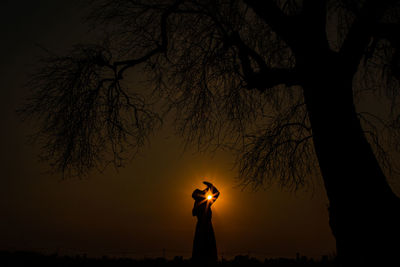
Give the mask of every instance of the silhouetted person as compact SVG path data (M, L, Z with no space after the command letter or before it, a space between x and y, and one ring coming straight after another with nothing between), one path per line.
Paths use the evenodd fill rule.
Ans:
M192 257L192 261L197 262L215 262L218 260L217 253L216 242L211 220L212 216L211 206L216 200L219 196L219 192L211 183L207 182L202 182L208 187L203 190L195 189L192 196L195 201L194 206L192 211L192 215L197 217L197 221L193 245Z

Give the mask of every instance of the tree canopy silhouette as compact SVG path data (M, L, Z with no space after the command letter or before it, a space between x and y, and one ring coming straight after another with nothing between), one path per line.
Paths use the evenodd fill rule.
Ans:
M94 0L89 17L95 28L104 31L104 41L91 45L76 45L67 56L50 56L44 59L43 66L32 78L30 86L35 90L22 112L39 122L38 140L43 144L44 156L56 170L69 175L81 175L110 163L120 166L146 142L153 131L162 125L164 117L173 114L177 132L201 149L224 147L232 148L237 153L240 173L243 183L259 186L265 183L277 181L284 186L296 189L305 184L314 173L322 176L329 201L330 226L337 242L338 258L345 263L364 263L383 259L394 260L400 245L392 245L400 240L399 220L396 216L400 207L400 200L393 192L385 177L395 172L390 151L398 152L400 123L398 90L400 74L400 3L395 0L317 0L218 1L174 0ZM383 118L376 110L361 112L356 109L357 100L366 95L378 98L390 107Z

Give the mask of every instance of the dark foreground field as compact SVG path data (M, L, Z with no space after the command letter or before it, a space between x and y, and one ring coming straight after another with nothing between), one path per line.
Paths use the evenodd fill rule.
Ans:
M38 266L42 267L51 266L55 266L59 267L70 266L78 267L83 266L93 266L97 267L106 266L118 267L135 266L199 266L192 263L188 260L181 257L176 257L172 260L168 260L163 258L147 259L115 258L104 257L98 258L90 258L83 255L72 256L60 256L55 254L51 255L46 255L34 252L26 252L22 251L14 252L10 252L0 251L0 267L13 266ZM283 258L275 259L265 259L264 261L240 255L231 260L222 260L212 266L227 266L335 266L334 263L326 258L319 260L308 259L304 257L296 259L287 259Z

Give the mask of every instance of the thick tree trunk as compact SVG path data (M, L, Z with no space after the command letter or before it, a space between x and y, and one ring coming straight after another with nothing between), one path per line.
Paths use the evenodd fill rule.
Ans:
M400 262L400 219L400 200L392 191L362 130L354 105L352 87L352 79L340 74L340 70L331 66L326 68L322 67L317 71L304 73L304 95L313 131L313 140L330 205L329 210L330 224L336 243L338 260L344 265L361 266L373 263L378 264L387 264L379 266L387 266L394 261Z

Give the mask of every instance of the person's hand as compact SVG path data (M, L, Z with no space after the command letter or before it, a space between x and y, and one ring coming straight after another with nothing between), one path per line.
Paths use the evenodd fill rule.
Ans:
M206 181L203 181L203 185L204 183L208 188L212 188L214 186L212 184Z

